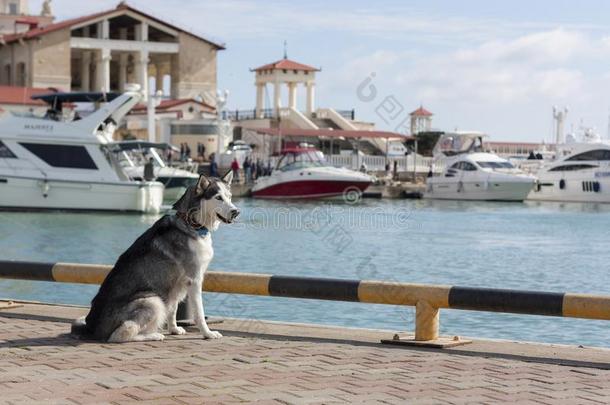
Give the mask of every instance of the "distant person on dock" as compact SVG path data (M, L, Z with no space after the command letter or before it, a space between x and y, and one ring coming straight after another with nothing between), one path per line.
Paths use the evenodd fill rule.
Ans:
M180 145L180 161L184 162L186 160L185 158L186 154L185 149L185 145L186 144L182 143Z
M258 178L264 176L264 172L262 160L259 158L257 158L256 165L256 178Z
M247 156L244 161L243 166L245 174L245 180L247 184L251 183L252 181L252 163L249 156Z
M234 158L231 164L231 168L233 173L234 180L237 182L239 182L239 174L240 166L238 161L237 158Z
M152 156L145 165L144 168L144 180L147 181L153 181L155 180L154 167L154 162Z
M210 176L213 177L218 177L218 165L216 161L216 154L214 153L213 152L210 156L211 163L210 164Z

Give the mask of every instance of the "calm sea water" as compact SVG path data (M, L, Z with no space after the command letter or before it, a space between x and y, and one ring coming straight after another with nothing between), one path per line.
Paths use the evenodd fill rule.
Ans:
M340 203L287 203L240 199L237 203L243 213L239 224L222 227L214 236L215 256L213 270L356 279L372 279L424 283L606 294L610 294L608 231L610 227L610 206L570 204L531 204L438 202L399 200L368 200L354 206ZM154 216L52 213L0 213L0 258L5 259L52 262L57 261L109 264L158 218ZM204 294L209 315L404 330L413 330L414 312L413 308L363 304L212 294ZM459 335L610 347L610 322L450 310L441 313L441 333ZM0 280L0 297L88 305L98 287ZM261 325L252 321L243 326L260 332Z

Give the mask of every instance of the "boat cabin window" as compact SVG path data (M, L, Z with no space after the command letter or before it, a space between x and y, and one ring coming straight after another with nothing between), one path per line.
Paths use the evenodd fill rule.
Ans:
M454 164L451 168L454 169L462 170L467 171L476 171L477 169L475 165L469 162L462 161Z
M578 154L565 160L567 161L606 161L610 160L610 150L602 149L598 150L593 150Z
M74 145L44 144L32 143L18 143L23 147L52 167L97 170L97 166L84 146Z
M297 170L312 167L318 167L325 166L323 155L318 151L312 150L310 151L301 151L285 153L278 163L277 169L281 171L286 171Z
M476 163L481 167L483 168L502 169L514 169L515 167L513 164L507 161L505 162L499 161L495 161L483 162L480 161Z
M0 158L17 158L11 150L1 141L0 142Z
M584 170L589 169L596 168L599 166L588 164L574 164L572 165L565 165L559 166L549 169L549 171L571 171Z

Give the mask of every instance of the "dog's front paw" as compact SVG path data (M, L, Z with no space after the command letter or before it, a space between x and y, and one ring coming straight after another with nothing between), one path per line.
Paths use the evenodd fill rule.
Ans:
M217 339L222 338L222 334L216 331L209 331L205 333L204 333L203 337L205 338L203 339Z
M186 330L184 328L177 326L175 327L170 329L169 331L171 335L182 335L186 334Z

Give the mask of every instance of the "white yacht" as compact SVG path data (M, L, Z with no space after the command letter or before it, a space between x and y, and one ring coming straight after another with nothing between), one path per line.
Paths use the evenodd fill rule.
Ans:
M523 201L534 186L535 178L524 173L507 160L492 153L485 152L483 141L486 135L474 132L459 132L455 133L446 133L441 136L434 150L434 166L438 172L431 168L423 198L436 199L499 201Z
M161 182L165 186L164 199L167 202L175 202L181 197L189 186L196 184L200 175L194 172L170 166L166 161L157 151L161 151L164 156L169 149L175 152L179 152L179 149L167 143L155 143L136 140L113 143L111 147L116 154L121 167L131 180L140 181L144 180L144 172L145 164L152 158L155 181Z
M0 209L35 210L44 209L77 210L128 211L144 213L159 213L163 198L163 184L156 182L134 182L123 172L107 146L118 123L141 98L139 87L133 86L125 94L103 93L57 93L35 97L48 103L49 109L45 117L39 117L29 114L6 113L0 119ZM99 107L85 117L79 117L76 113L63 114L63 104L94 103Z
M590 129L586 129L583 135L583 139L578 143L572 135L567 143L557 145L556 157L553 161L547 162L537 172L538 181L535 187L529 195L527 200L543 201L576 202L610 203L610 142L604 141Z

